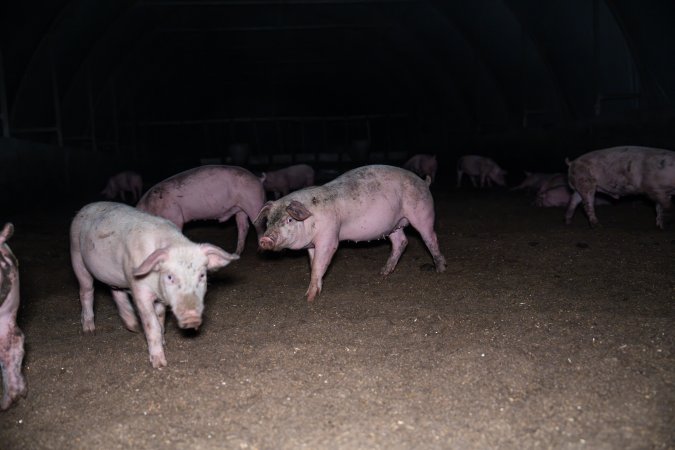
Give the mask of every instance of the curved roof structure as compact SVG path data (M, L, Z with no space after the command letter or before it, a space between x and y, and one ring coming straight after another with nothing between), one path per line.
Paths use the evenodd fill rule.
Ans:
M26 0L5 5L0 17L3 135L65 145L93 145L100 150L113 141L121 154L144 139L166 148L185 141L178 136L182 124L201 125L201 132L190 128L188 141L213 142L219 124L250 118L388 117L398 115L411 118L416 139L442 150L455 136L521 133L525 130L584 126L589 123L658 122L672 126L675 95L675 2L664 0L570 0L547 2L528 0ZM171 132L151 130L161 125L174 125Z

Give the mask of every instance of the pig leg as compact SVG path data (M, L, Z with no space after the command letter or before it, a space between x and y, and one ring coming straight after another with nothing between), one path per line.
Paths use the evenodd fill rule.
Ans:
M338 247L338 240L336 239L321 243L317 242L314 249L310 252L311 270L311 277L310 284L306 293L308 302L312 302L321 291L322 287L322 279L331 261L334 254Z
M470 175L469 177L474 188L476 188L478 185L478 180L476 176L474 176ZM482 188L482 185L481 186Z
M237 226L238 234L236 251L234 252L238 255L241 255L245 246L245 242L249 227L249 220L247 215L244 211L240 211L236 213L235 218Z
M146 337L151 363L153 368L158 368L165 367L167 363L164 353L162 342L163 341L162 328L154 308L154 303L155 299L153 293L142 290L134 290L133 294Z
M163 303L158 301L154 303L154 309L161 327L162 337L162 344L165 345L165 325L166 305Z
M25 381L21 372L21 367L24 354L24 336L20 329L14 324L2 323L0 325L4 332L0 338L0 365L2 369L3 389L3 395L0 401L0 409L4 410L8 408L14 400L21 396L25 396L27 390L25 385Z
M591 227L596 227L599 223L599 222L595 214L594 206L595 200L595 186L593 186L592 189L585 190L580 193L581 198L584 209L589 219Z
M112 289L111 292L118 309L118 312L126 328L131 331L136 332L141 331L135 312L126 291L118 289Z
M403 252L408 245L408 241L402 228L399 228L389 235L388 237L392 245L392 251L385 265L381 270L380 275L386 276L393 272Z
M664 193L658 193L652 194L648 193L649 197L656 202L656 224L661 230L665 229L666 221L666 215L669 216L672 209L672 203L670 199L670 196Z
M457 188L460 188L461 186L461 181L463 173L463 171L461 170L457 170Z
M570 198L565 215L565 222L568 226L570 224L576 209L581 202L582 201L581 197L577 191L574 191Z
M435 264L436 272L440 273L445 271L447 265L444 256L441 254L438 243L437 236L433 228L434 219L433 206L432 209L427 211L419 210L406 216L413 218L409 220L411 224L419 233L432 256Z
M80 287L79 292L82 310L81 313L81 319L82 327L84 332L95 332L93 304L94 300L94 279L86 268L80 254L79 249L75 248L71 255L73 269Z

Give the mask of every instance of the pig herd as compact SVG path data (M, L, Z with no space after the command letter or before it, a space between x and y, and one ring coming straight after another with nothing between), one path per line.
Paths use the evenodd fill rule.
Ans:
M168 364L163 350L166 307L170 308L180 328L198 328L202 321L207 272L224 267L242 254L250 222L254 225L261 250L307 249L312 272L306 295L310 303L321 293L323 277L341 241L366 241L389 238L392 250L380 273L386 277L395 268L408 243L404 230L409 224L416 229L431 254L437 273L446 269L434 227L435 217L434 202L429 187L436 175L438 164L435 155L413 155L403 166L372 165L356 168L321 186L314 186L314 171L309 165L298 165L257 176L242 167L210 165L187 170L158 183L141 196L142 179L135 172L123 172L111 178L102 193L106 198L138 201L136 207L109 201L97 202L84 206L76 215L70 227L70 247L72 267L79 284L82 330L94 332L94 279L108 285L125 328L145 332L150 362L155 369ZM577 206L582 203L592 227L599 223L594 211L596 192L616 198L632 194L644 194L656 203L656 226L663 228L672 205L670 198L675 192L675 152L644 147L626 146L593 151L569 162L567 174L526 173L526 179L514 188L537 191L535 203L540 206L566 206L565 221L569 224ZM22 332L16 325L19 296L18 262L6 242L12 236L13 226L7 223L0 234L0 362L4 384L0 408L5 409L27 392L21 368L24 353ZM191 242L180 230L189 221L207 219L226 221L234 215L238 231L236 249L232 254L212 244ZM468 154L457 161L457 187L465 174L475 187L506 186L506 173L493 159ZM272 192L276 200L265 202L265 191Z

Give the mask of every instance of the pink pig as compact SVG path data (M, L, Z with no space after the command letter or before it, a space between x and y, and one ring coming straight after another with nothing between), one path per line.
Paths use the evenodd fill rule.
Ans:
M476 155L466 155L459 158L457 164L457 187L461 187L461 179L464 172L468 175L474 187L477 187L477 181L480 180L480 188L487 186L491 187L493 182L501 186L506 186L505 177L507 172L499 167L496 162L489 158Z
M402 228L410 224L418 231L432 255L437 272L444 272L447 263L440 252L434 227L435 217L433 199L429 190L430 176L425 181L409 171L397 167L381 165L371 165L352 170L324 185L300 190L272 202L267 202L256 219L256 224L267 220L267 229L258 244L263 250L308 249L311 268L311 280L306 295L311 303L322 289L322 279L340 242L344 240L363 241L388 237L392 245L392 251L380 274L385 275L392 273L408 242Z
M594 207L594 198L597 191L615 198L633 194L645 194L656 203L656 225L663 230L665 226L665 216L672 208L671 196L675 194L675 152L661 149L633 146L620 146L589 152L572 161L567 160L569 184L574 191L565 214L565 222L569 224L579 203L582 203L592 227L599 224Z
M130 193L131 197L131 203L135 203L141 196L143 184L142 178L138 173L130 171L124 171L110 177L105 187L101 193L107 200L112 200L120 196L123 202L126 202L126 192Z
M263 172L260 179L266 191L270 191L274 193L275 197L284 196L294 190L314 185L314 181L315 173L313 168L306 164L298 164L274 171L267 172Z
M138 312L147 341L151 364L156 369L167 365L163 345L164 320L166 307L170 306L180 328L197 328L201 325L207 281L205 272L226 266L238 257L210 244L196 244L187 239L174 224L165 219L148 214L123 204L108 202L98 202L87 205L80 210L72 221L70 232L70 247L72 267L79 283L83 332L95 331L93 306L94 298L94 278L112 287L112 295L124 324L130 331L140 331L135 311ZM132 296L134 308L128 294Z
M147 191L137 204L137 209L168 219L182 229L185 223L195 220L204 220L215 219L223 223L235 215L238 232L236 254L240 255L244 248L246 236L249 228L249 219L254 220L265 200L265 194L260 180L252 173L242 167L219 165L206 165L187 170L158 183Z
M13 227L12 223L6 223L0 234L0 365L2 369L3 393L0 403L0 409L5 410L18 398L26 395L27 391L24 378L21 372L22 361L24 356L24 337L22 332L15 323L20 301L18 262L6 242L13 234Z
M432 183L435 179L437 168L437 162L436 155L422 154L416 154L406 161L402 167L415 173L424 179L428 175L430 176Z

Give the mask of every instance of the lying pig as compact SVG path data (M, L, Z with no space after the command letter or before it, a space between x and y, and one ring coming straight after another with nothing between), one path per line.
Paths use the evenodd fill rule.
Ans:
M137 209L168 219L182 229L185 223L195 220L208 220L213 219L224 222L235 215L238 233L237 245L235 253L239 256L243 251L250 220L254 220L265 200L265 194L260 180L249 171L241 167L221 165L205 165L185 171L160 182L148 190L137 204Z
M267 172L263 172L260 180L263 184L264 190L273 192L276 198L287 195L291 191L305 187L314 185L314 180L315 176L314 169L310 166L306 164L298 164L274 171Z
M210 244L196 244L187 239L174 224L165 219L148 214L123 204L108 202L98 202L87 205L78 212L71 225L70 232L70 248L72 265L80 287L80 299L82 307L82 327L85 332L95 331L93 306L94 296L94 278L112 287L112 295L124 324L130 330L139 332L139 324L128 295L130 292L147 340L151 364L156 369L167 365L163 345L165 306L170 306L180 328L198 328L202 322L203 300L206 290L206 272L226 266L238 257Z
M507 172L499 167L496 162L489 158L475 155L466 155L459 158L457 164L457 188L461 186L462 175L466 173L469 177L474 187L477 187L477 181L480 180L480 188L487 186L491 187L493 182L500 186L506 186L505 177Z
M416 154L406 161L402 167L417 174L424 179L428 175L430 176L432 183L435 179L437 168L437 162L436 155L422 154Z
M592 228L600 223L595 214L593 199L597 191L615 198L633 194L645 194L656 203L656 225L663 230L665 223L665 213L671 209L672 205L670 197L675 193L675 152L661 149L633 146L620 146L589 152L570 162L567 158L569 184L574 190L565 215L565 222L569 224L579 203L582 203Z
M12 223L6 223L0 234L0 365L2 370L3 394L0 403L0 409L5 410L17 399L26 395L27 391L21 369L24 352L24 337L22 332L15 323L20 300L18 264L17 260L6 242L13 235L13 227Z
M511 191L520 190L526 189L532 191L537 191L551 178L560 174L550 173L536 173L525 171L526 178L518 185L510 189Z
M430 176L423 180L411 172L401 168L382 165L371 165L352 170L322 186L307 188L290 194L276 201L266 203L256 219L256 224L267 220L267 229L259 241L259 247L265 250L308 249L311 268L311 280L306 295L310 303L321 292L322 279L341 240L363 241L389 237L393 249L380 274L385 275L392 273L408 242L402 228L410 224L418 231L432 255L437 272L443 272L446 267L446 261L440 252L434 227L435 217L433 199L429 190Z
M122 201L126 203L126 197L125 193L129 192L131 197L130 199L131 203L136 203L141 196L143 185L142 177L138 173L131 171L124 171L110 177L105 187L101 193L107 200L113 200L118 197L121 197Z

